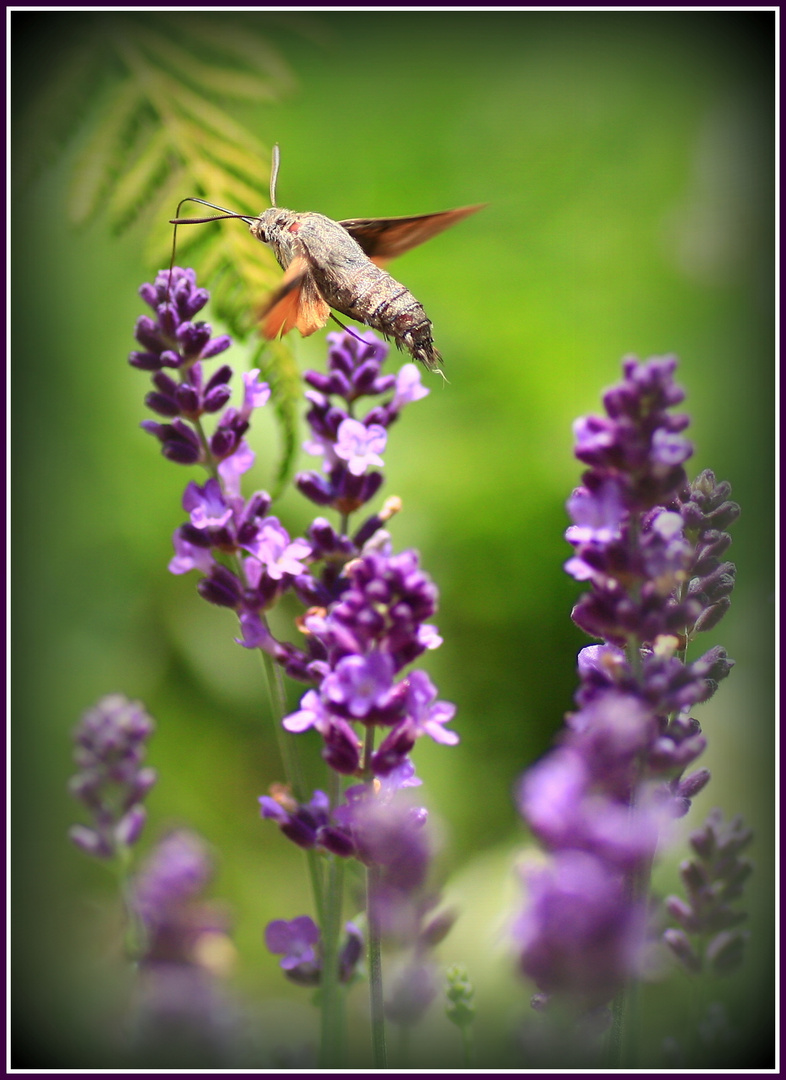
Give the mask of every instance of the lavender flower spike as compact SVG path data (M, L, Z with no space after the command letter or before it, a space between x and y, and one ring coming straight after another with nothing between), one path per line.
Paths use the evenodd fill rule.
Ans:
M740 511L728 498L730 489L707 472L689 486L683 465L693 450L682 434L689 417L671 411L685 396L674 380L675 357L656 357L641 363L630 357L623 362L623 381L604 394L606 416L581 418L574 426L577 458L588 466L567 505L572 522L565 535L575 551L564 569L589 587L572 611L575 623L604 644L587 646L579 655L578 710L568 715L558 748L529 770L518 787L520 812L551 855L547 866L527 872L528 902L513 931L521 971L534 980L542 995L557 995L581 1012L606 1006L638 972L644 945L646 887L657 846L669 838L671 821L684 815L711 777L705 768L687 772L707 744L691 709L708 699L733 664L719 646L689 663L685 651L699 632L717 624L727 607L734 576L733 565L719 561L731 540L721 531ZM674 952L694 971L698 963L686 931L707 927L708 903L702 883L712 892L713 869L691 866L684 874L693 906L671 897L668 909L682 927L666 933ZM720 939L717 964L730 963L740 950L736 940ZM725 931L735 920L730 916L714 929Z
M74 734L76 746L73 758L80 770L69 782L69 791L89 810L92 820L90 825L74 825L69 832L71 840L86 853L105 859L112 858L137 841L147 818L143 800L156 781L156 770L142 765L147 742L153 731L153 722L139 702L131 702L120 694L106 696L84 714Z

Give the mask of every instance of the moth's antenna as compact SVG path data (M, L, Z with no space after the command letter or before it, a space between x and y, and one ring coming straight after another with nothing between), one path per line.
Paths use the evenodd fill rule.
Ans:
M270 197L271 207L276 207L276 186L280 163L280 154L279 145L275 144L272 149L271 164Z

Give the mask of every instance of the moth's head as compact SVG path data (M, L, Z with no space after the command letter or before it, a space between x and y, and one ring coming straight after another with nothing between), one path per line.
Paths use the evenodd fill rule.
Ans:
M250 232L254 237L267 245L275 247L289 237L285 236L292 221L292 215L290 211L275 207L272 207L262 212L258 217L248 221Z
M266 220L267 211L249 222L249 229L252 235L263 243L268 244L269 242L268 236L269 230L269 226Z

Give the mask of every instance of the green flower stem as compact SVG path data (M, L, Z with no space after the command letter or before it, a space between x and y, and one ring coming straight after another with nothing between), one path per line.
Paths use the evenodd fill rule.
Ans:
M339 943L343 890L344 860L337 856L329 855L329 862L325 917L322 923L322 977L320 993L321 1021L320 1068L341 1068L344 1044L344 994L339 979Z
M322 978L320 994L321 1020L320 1066L324 1068L336 1068L341 1066L344 1046L344 996L339 977L339 945L343 900L344 860L331 854L328 858L327 887L324 918L321 925L322 941ZM331 808L341 801L341 782L339 774L331 771L329 775L329 794Z
M367 869L366 890L367 914L369 939L368 952L373 1058L374 1068L384 1070L387 1066L387 1057L383 1002L381 950L381 943L376 910L376 899L378 892L380 874L379 867L369 865Z
M379 867L370 864L367 868L366 879L366 909L368 929L368 959L373 1060L375 1069L383 1069L387 1067L387 1057L383 1002L382 965L381 958L381 940L377 914L377 898L379 893L380 873ZM363 765L366 782L371 786L374 780L371 768L371 758L374 746L374 727L369 725L366 730Z
M146 929L133 901L133 895L130 871L132 856L131 848L124 844L120 844L116 852L116 858L108 865L116 877L125 915L124 946L126 956L132 964L136 964L145 953L147 936Z
M463 1025L461 1029L462 1047L463 1051L464 1065L466 1069L471 1069L473 1061L473 1044L472 1031L470 1025Z

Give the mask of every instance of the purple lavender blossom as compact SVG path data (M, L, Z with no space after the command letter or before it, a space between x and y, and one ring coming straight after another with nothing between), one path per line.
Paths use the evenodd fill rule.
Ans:
M367 719L370 714L385 710L390 701L393 684L394 661L387 653L371 652L365 655L352 654L341 658L331 672L326 676L321 685L321 693L328 706L353 719Z
M305 377L312 389L305 394L311 406L307 418L311 431L304 447L308 452L323 457L324 476L314 472L303 472L296 477L296 484L305 496L320 506L331 506L348 516L374 497L382 482L382 474L370 470L383 464L380 455L386 444L387 430L398 417L404 406L425 396L430 392L420 384L420 375L415 365L405 365L397 377L380 373L390 348L370 331L363 334L328 334L329 349L327 373L308 371ZM354 412L357 402L365 396L378 396L391 392L394 396L372 407L361 419Z
M218 413L229 400L232 369L224 364L207 380L201 364L227 350L232 340L226 335L211 339L211 327L203 322L193 322L193 317L207 302L209 295L206 290L197 288L194 270L173 269L159 273L154 284L142 285L140 295L156 312L156 320L144 315L136 322L135 337L144 350L131 352L129 362L132 366L152 372L153 391L145 397L148 407L171 422L142 421L142 427L160 441L163 455L176 463L188 465L198 463L209 465L225 461L243 446L243 436L248 428L252 411L265 404L269 396L267 384L257 382L258 370L244 376L244 400L241 409L226 408L209 441L205 442L196 426L202 416ZM166 373L165 367L178 372L179 382Z
M284 719L284 726L295 733L313 727L325 738L324 757L342 772L353 773L359 761L359 749L350 752L352 739L349 721L392 729L369 762L375 776L387 775L405 762L417 739L426 735L445 745L456 745L459 736L445 727L456 711L454 705L436 700L436 690L424 672L416 670L397 682L395 676L427 649L441 643L433 626L426 622L436 610L436 589L419 567L415 551L393 556L387 548L369 552L346 567L344 592L327 610L315 611L303 621L313 643L321 647L321 658L310 666L314 677L320 681L317 689L304 694L299 711Z
M204 484L188 483L182 501L189 520L178 528L174 538L175 554L168 567L172 573L183 574L196 569L201 575L197 588L204 600L236 610L242 631L242 644L269 652L279 663L302 667L299 651L274 641L263 616L292 585L295 578L305 575L312 550L310 543L290 536L277 518L268 515L271 499L265 491L256 491L247 501L241 494L241 479L254 463L254 455L244 438L254 412L268 402L271 388L259 380L258 368L243 375L243 399L239 408L227 407L232 369L225 364L208 380L200 363L227 348L229 338L210 340L210 329L204 323L192 324L189 320L205 303L209 294L196 288L193 271L176 268L171 273L171 295L167 297L169 272L161 272L154 285L143 286L140 292L157 313L157 322L145 317L137 324L137 338L148 352L131 354L132 365L153 371L154 393L147 397L147 405L174 422L167 424L145 421L142 426L161 440L163 455L180 464L202 464L211 475ZM210 436L203 431L202 417L222 411ZM179 382L163 371L162 367L176 368Z
M323 791L315 790L309 803L298 803L283 785L272 785L270 795L259 798L261 816L276 821L284 835L299 846L307 849L317 847L346 858L355 853L355 846L350 830L336 821L331 813L328 796Z
M245 501L240 490L241 477L251 468L255 457L243 438L255 410L267 403L271 391L254 370L245 375L242 407L226 408L232 370L225 364L208 380L201 363L228 347L229 338L211 339L208 325L191 321L209 296L197 287L193 271L176 269L139 290L157 316L139 319L135 335L145 351L132 353L130 363L152 373L155 389L146 402L170 423L144 422L143 426L161 441L163 454L179 464L203 464L213 475L202 485L190 481L182 499L189 520L175 532L171 573L199 572L198 592L208 601L237 611L243 646L263 649L295 679L325 685L325 700L332 698L329 716L314 714L311 724L324 734L326 759L349 775L358 769L359 757L350 723L358 719L393 726L405 720L406 683L384 686L383 673L392 659L395 672L441 640L420 612L434 605L425 577L410 569L415 553L385 559L383 525L401 505L395 498L360 524L354 538L343 535L323 518L316 518L306 539L292 538L278 519L269 515L270 495L260 490ZM306 448L323 456L327 475L301 474L299 488L317 503L339 509L344 528L349 515L374 496L382 482L380 451L384 448L388 430L405 405L426 396L416 365L406 365L397 376L381 373L389 347L373 335L329 334L328 373L308 372L311 437ZM379 587L398 590L397 603L389 602L386 633L375 643L371 626L363 629L362 640L353 629L331 631L347 639L339 654L315 632L316 612L304 620L305 648L273 637L264 614L291 588L309 608L323 608L330 628L334 609L344 619L341 601L355 602L354 576L343 569L356 558L373 559L372 546L380 553L369 572L380 577ZM421 709L414 691L409 700L419 714L385 751L384 769L396 769L406 757L405 744L425 733L446 744L456 740L442 728L452 708L438 702ZM347 700L352 671L365 664L376 664L377 687L368 711L361 703L361 678ZM207 413L221 413L212 435L204 434L200 421ZM359 583L369 593L361 617L370 616L377 601L367 581ZM354 413L362 398L379 398L362 419ZM311 706L304 704L298 717L303 720ZM180 381L164 372L173 368Z
M602 860L583 852L564 850L555 855L549 864L524 872L529 903L514 927L521 969L546 994L561 994L585 1011L611 1000L621 984L636 970L641 943L642 911L630 903L622 874L610 870Z
M136 877L132 889L134 909L143 922L150 940L150 952L155 954L159 936L166 936L168 940L167 948L171 950L171 939L177 934L187 939L192 933L191 920L188 911L189 904L200 896L212 876L212 864L205 844L195 834L182 830L171 833L159 842ZM185 940L179 946L179 952L187 953L190 944Z
M338 427L336 440L333 450L335 456L346 462L346 467L353 476L362 476L368 467L385 465L379 454L384 450L387 440L387 434L384 428L378 424L367 425L348 417Z
M310 986L320 985L322 975L321 936L319 929L309 916L299 916L291 920L274 920L267 925L265 932L265 942L269 951L282 956L280 966L289 979L299 985ZM338 957L340 982L347 983L353 980L362 953L363 939L361 932L354 923L348 921L345 925L346 936Z
M205 305L210 297L207 291L196 287L196 276L194 270L174 268L170 271L160 271L153 285L145 284L139 289L140 295L156 314L156 320L144 315L137 322L135 336L144 351L131 353L129 360L131 364L143 370L159 371L166 367L175 369L192 365L198 358L207 359L219 354L229 346L230 340L226 335L211 340L209 326L203 322L193 322L193 318Z
M287 575L294 577L306 570L303 561L311 554L310 544L302 540L291 540L288 533L275 517L269 517L264 520L256 531L254 537L245 542L243 546L260 564L257 581L251 583L256 586L263 572L274 581L280 581Z
M304 539L292 538L278 519L269 515L271 497L261 490L245 501L240 484L255 458L244 438L255 410L267 402L270 392L253 371L245 377L242 407L228 407L231 369L224 365L208 380L201 362L225 348L228 341L211 342L209 326L190 322L208 296L196 287L193 271L173 270L170 298L167 273L141 291L158 318L139 320L136 338L146 351L132 354L131 363L155 374L147 405L166 420L142 425L161 441L163 454L179 464L203 464L210 477L202 484L189 482L182 500L188 519L176 532L172 573L199 572L198 590L204 599L237 612L244 647L262 649L292 677L310 685L298 708L282 722L291 734L314 729L321 736L323 760L337 773L362 779L333 806L320 790L301 803L281 784L260 799L260 812L300 847L358 859L374 870L372 918L385 933L406 941L415 951L409 968L428 992L408 996L423 1008L432 984L429 951L453 920L434 919L426 879L431 855L422 808L401 803L400 791L419 784L409 755L417 740L426 735L442 745L456 745L459 736L447 727L455 713L423 671L404 669L442 642L431 620L438 595L413 550L394 555L384 526L402 504L394 497L349 529L349 519L375 496L384 481L380 469L389 431L405 406L428 395L415 364L406 364L397 375L382 373L389 347L373 334L329 334L328 372L307 372L310 434L304 449L322 458L322 471L301 473L295 481L301 492L315 504L338 512L338 524L317 516ZM278 920L267 929L267 941L290 978L312 986L321 980L319 931L307 916L288 922ZM274 638L265 615L290 588L308 609L298 621L303 646ZM340 955L342 981L350 977L360 953L359 934L351 932ZM204 432L203 417L218 415L212 435ZM376 728L384 733L375 751Z
M526 821L551 854L547 866L527 873L528 903L514 930L521 968L545 994L556 994L585 1011L606 1004L637 971L644 933L644 896L641 889L659 844L669 839L672 820L683 815L710 778L707 769L687 770L704 750L706 740L690 711L713 694L733 664L719 646L688 663L684 652L700 630L714 626L727 608L734 566L719 561L730 540L720 531L736 517L739 509L728 500L730 489L707 472L689 486L683 467L692 447L682 434L689 418L669 412L685 395L673 381L676 359L664 356L639 363L630 357L623 362L624 380L604 394L607 416L582 418L575 425L577 458L589 466L567 506L573 523L565 535L575 551L565 570L590 587L573 609L573 621L604 644L587 646L579 655L580 685L558 747L527 772L519 786L519 807ZM691 920L680 901L672 900L673 914ZM680 931L673 931L675 952L684 947Z
M70 838L82 851L100 858L112 858L138 840L146 820L146 812L142 802L156 781L156 771L143 765L147 742L153 731L153 722L139 702L131 702L120 694L103 697L92 709L86 712L74 734L76 746L73 758L80 770L70 781L69 790L88 810L93 821L90 826L74 825L69 832Z
M303 915L290 921L276 920L269 923L265 931L265 943L269 951L275 954L283 954L280 965L289 979L303 985L317 985L320 980L320 965L317 953L317 946L320 940L320 930L310 917Z

